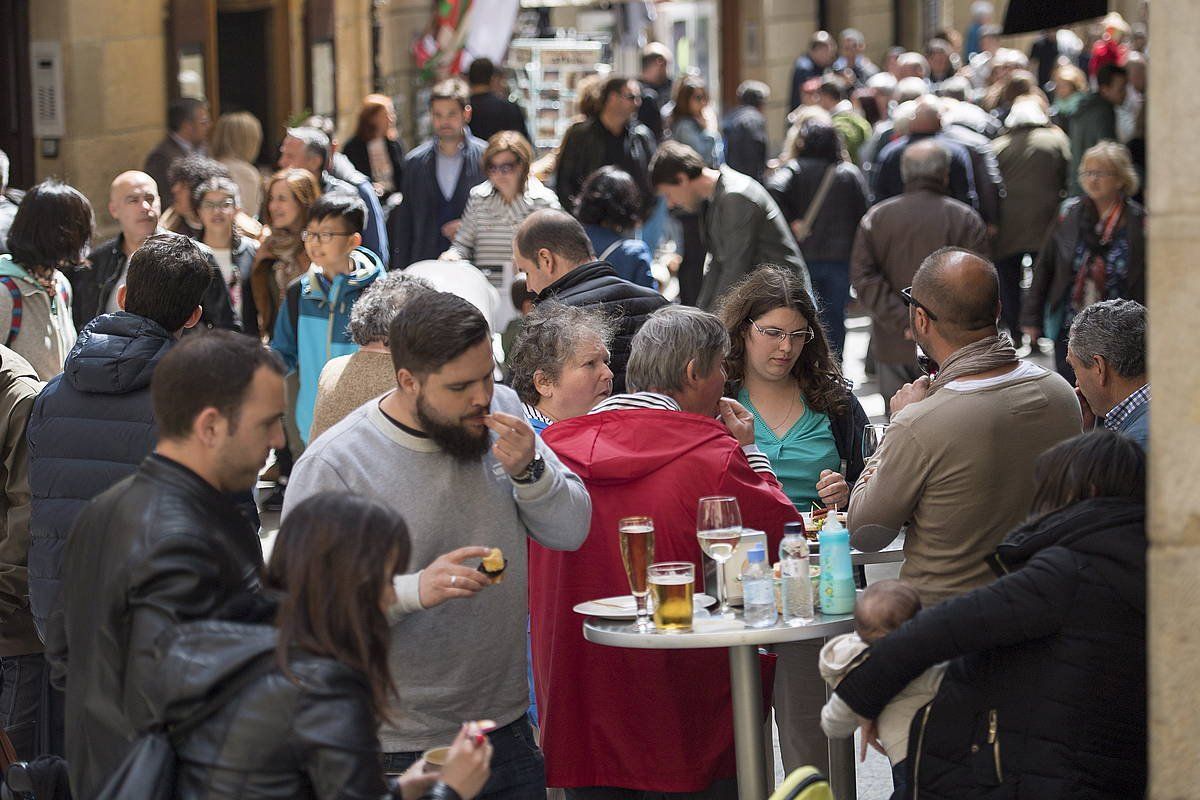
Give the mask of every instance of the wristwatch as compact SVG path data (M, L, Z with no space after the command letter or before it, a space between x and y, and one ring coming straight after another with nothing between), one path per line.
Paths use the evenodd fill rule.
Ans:
M534 483L540 479L544 473L546 466L545 461L540 454L536 454L534 458L523 471L511 477L512 482L519 485L528 485Z

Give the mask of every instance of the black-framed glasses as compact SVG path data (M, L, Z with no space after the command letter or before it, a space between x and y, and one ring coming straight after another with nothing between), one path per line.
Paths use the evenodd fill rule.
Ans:
M938 320L937 315L927 307L914 298L911 293L912 287L910 286L900 290L900 294L904 303L910 307L915 307L923 310L930 319L934 321Z
M353 233L347 232L331 232L327 231L317 232L305 230L301 232L301 240L305 242L314 241L318 241L321 243L329 243L335 237L348 237L353 235Z
M781 343L786 337L794 342L798 341L802 345L812 341L815 337L815 332L811 327L795 331L788 332L778 328L764 328L760 326L752 319L748 319L748 321L762 337Z

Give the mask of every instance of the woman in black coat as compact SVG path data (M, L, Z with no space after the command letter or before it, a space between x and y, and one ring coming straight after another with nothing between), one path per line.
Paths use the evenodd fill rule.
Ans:
M1093 800L1143 797L1147 778L1145 613L1146 609L1145 466L1142 449L1121 434L1099 430L1057 445L1039 459L1035 474L1038 484L1031 521L1010 534L995 552L994 564L1003 574L996 582L926 610L869 648L869 657L838 685L836 694L869 721L911 680L935 663L951 661L939 693L914 719L908 754L909 784L922 800L988 798Z
M388 508L356 496L324 492L297 504L281 530L266 575L267 588L282 595L275 627L204 621L179 626L160 639L161 679L152 689L152 700L160 718L171 728L179 725L231 681L246 680L247 670L259 674L176 744L178 763L175 796L181 800L292 800L402 797L406 800L468 800L478 794L490 774L491 743L464 725L438 775L422 775L423 761L397 780L385 781L377 732L392 686L388 664L389 610L397 602L391 579L408 565L409 543L404 520Z
M392 100L385 95L371 94L366 97L360 110L355 134L341 147L342 152L351 162L355 168L370 178L372 186L383 205L391 205L390 200L400 189L405 151L396 127L396 116Z

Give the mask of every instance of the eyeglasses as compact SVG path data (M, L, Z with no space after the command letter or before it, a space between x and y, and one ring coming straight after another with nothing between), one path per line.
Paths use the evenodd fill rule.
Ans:
M937 315L928 308L913 297L911 291L913 287L910 286L901 290L900 294L903 301L907 306L919 308L924 311L930 320L937 321L938 319Z
M506 162L494 162L489 164L486 168L487 174L494 174L509 175L516 171L518 167L517 161L508 161Z
M781 343L786 338L795 342L798 341L802 346L815 338L815 332L811 327L795 331L789 332L776 328L768 328L764 329L751 319L746 320L751 324L758 333L765 338Z
M205 201L201 202L200 206L202 210L214 211L223 210L232 210L235 206L233 199L225 199L227 200L217 202L211 201Z
M313 241L317 241L321 243L328 243L332 241L334 237L348 237L353 235L353 233L345 232L331 232L327 231L317 232L305 230L301 232L301 240L305 242Z
M1104 170L1085 170L1080 173L1082 178L1108 178L1115 177L1116 173Z
M641 103L641 95L625 92L620 93L620 95L624 100L632 102Z

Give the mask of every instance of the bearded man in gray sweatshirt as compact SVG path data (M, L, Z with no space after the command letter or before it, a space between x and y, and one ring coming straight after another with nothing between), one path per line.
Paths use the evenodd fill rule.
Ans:
M491 776L480 798L545 800L545 767L527 719L527 536L552 549L575 550L584 542L590 526L591 502L583 485L532 432L515 392L493 383L494 364L488 323L475 307L454 295L436 292L405 308L392 323L389 339L398 388L358 408L309 447L294 467L282 516L307 497L322 491L355 492L392 506L407 520L411 541L410 573L394 578L399 611L393 625L389 659L396 692L381 734L386 772L401 772L424 750L451 742L464 721L493 719ZM507 563L500 581L476 569L493 548L500 548Z

